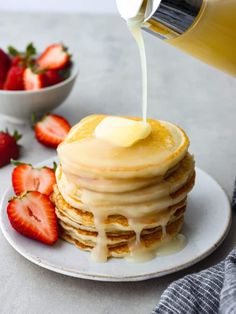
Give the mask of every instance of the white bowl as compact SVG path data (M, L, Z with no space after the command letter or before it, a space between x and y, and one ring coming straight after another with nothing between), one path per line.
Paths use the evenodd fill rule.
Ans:
M78 70L77 65L73 64L70 77L62 82L52 86L33 91L10 91L0 90L0 115L9 121L17 123L24 123L26 120L31 118L32 114L43 114L51 111L62 104L68 96L72 89L78 74Z

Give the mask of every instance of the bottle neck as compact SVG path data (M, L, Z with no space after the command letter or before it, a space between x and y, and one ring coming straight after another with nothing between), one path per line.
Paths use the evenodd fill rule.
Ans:
M162 39L169 39L174 38L182 34L188 30L192 26L196 19L202 7L204 0L162 0L158 7L154 12L151 17L146 20L143 26L144 29L149 32Z

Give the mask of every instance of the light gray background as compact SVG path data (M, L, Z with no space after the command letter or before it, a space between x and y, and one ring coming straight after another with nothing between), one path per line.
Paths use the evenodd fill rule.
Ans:
M21 0L22 1L16 0L10 0L6 1L0 1L0 10L22 11L35 12L69 12L104 13L118 13L116 7L116 0L101 0L97 1L91 0L51 0L43 1Z
M88 114L99 113L130 115L141 115L141 81L137 48L121 18L109 15L29 14L0 13L0 43L2 47L11 44L22 48L32 39L40 50L50 43L63 40L74 52L74 57L80 64L80 76L70 98L56 111L69 119L72 124ZM149 74L149 117L169 120L182 126L191 138L191 150L195 155L197 165L215 177L231 197L235 177L236 163L235 141L236 83L234 79L187 56L146 33ZM218 250L208 258L195 266L175 274L161 278L137 283L102 283L70 278L50 272L32 264L15 252L0 233L0 280L1 284L0 295L0 312L4 314L27 314L118 313L149 313L169 283L185 274L200 270L217 262L225 256L236 243L236 224L235 214L231 233ZM23 132L22 147L22 160L29 162L36 163L55 155L55 151L45 148L36 142L29 124L19 128ZM10 183L11 165L0 170L0 194ZM12 131L15 126L7 124L1 120L1 129L7 125Z

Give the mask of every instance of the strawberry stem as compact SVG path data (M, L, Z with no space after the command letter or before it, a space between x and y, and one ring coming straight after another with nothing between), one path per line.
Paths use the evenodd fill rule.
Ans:
M27 45L25 53L27 59L28 58L29 58L35 55L36 55L36 49L33 44L32 42Z
M21 200L22 199L26 196L28 192L24 192L19 195L15 195L9 198L8 201L9 202L13 201L11 200L20 199Z
M8 203L12 201L13 200L19 198L16 196L12 196L8 199Z
M20 57L20 60L18 64L19 65L23 67L33 67L35 63L35 61L34 57L36 56L37 52L32 42L28 44L24 52L21 52L12 46L9 46L8 49L9 55L14 58L15 57Z
M32 164L18 161L13 159L10 160L10 161L12 165L17 166L24 165L28 165L32 167Z
M63 43L62 45L62 49L64 52L68 52L68 47L66 47Z
M8 128L6 128L5 131L2 131L5 133L13 137L15 137L13 138L17 141L16 142L22 138L22 136L16 129L13 134L13 135L10 134Z
M9 52L10 56L15 57L21 55L21 53L16 49L12 46L8 46L7 50L8 48L8 54Z
M15 137L16 142L22 138L22 136L16 129L13 134L14 139Z
M58 166L56 162L54 160L53 164L53 168L54 172L55 172Z
M32 113L31 117L31 121L33 124L33 126L36 122L38 120L36 118L36 114L34 113Z

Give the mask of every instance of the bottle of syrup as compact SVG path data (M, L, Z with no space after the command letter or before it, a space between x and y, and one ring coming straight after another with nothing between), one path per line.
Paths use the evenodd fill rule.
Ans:
M145 9L144 19L142 24L142 28L152 34L160 38L166 42L217 68L230 74L236 77L236 0L131 0L117 0L118 8L122 8L123 12L125 7L129 6L128 10L130 15L132 10L130 5L136 3L135 9ZM121 14L125 17L125 14Z

